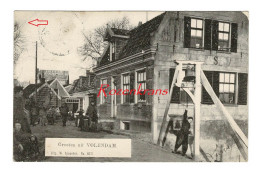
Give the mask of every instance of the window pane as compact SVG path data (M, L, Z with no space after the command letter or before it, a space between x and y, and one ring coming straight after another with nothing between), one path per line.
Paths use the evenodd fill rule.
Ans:
M202 28L202 20L197 20L197 28Z
M235 81L235 74L230 74L230 83L234 83Z
M224 94L224 101L225 103L229 103L229 94Z
M234 84L230 84L230 92L233 93L234 93Z
M196 30L195 29L191 29L191 36L196 36Z
M230 74L228 73L226 73L225 76L225 82L229 83L229 78Z
M201 30L197 30L197 35L195 36L199 37L202 37L202 31Z
M144 80L146 80L146 72L144 72Z
M224 92L227 93L229 92L229 84L224 84Z
M220 22L219 25L219 31L223 31L224 25L223 27L223 23Z
M191 19L191 26L192 28L196 28L196 19Z
M223 40L224 38L223 33L219 33L218 37L219 35L219 40Z
M229 102L230 104L234 103L234 93L230 93L229 96Z
M224 102L224 94L220 94L219 97L220 100L223 104Z
M224 40L228 40L229 39L229 35L225 33L223 38Z
M225 23L224 26L224 31L229 32L229 23Z
M221 84L219 86L219 92L222 93L224 92L224 86L225 85Z
M224 82L224 73L220 73L220 82Z
M142 90L145 90L145 87L143 86L145 86L143 82L141 88L142 86Z

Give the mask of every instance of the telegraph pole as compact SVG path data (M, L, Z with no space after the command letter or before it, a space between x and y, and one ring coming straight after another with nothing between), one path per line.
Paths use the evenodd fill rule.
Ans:
M36 51L35 64L35 101L37 104L37 40L36 42Z

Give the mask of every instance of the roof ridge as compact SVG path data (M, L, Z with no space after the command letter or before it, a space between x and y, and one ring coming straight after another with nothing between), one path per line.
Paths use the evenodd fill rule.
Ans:
M157 16L156 16L153 18L147 21L139 26L137 26L137 27L132 29L132 30L129 31L132 32L132 31L142 27L150 23L151 22L152 22L157 19L165 15L167 13L165 12L161 14Z

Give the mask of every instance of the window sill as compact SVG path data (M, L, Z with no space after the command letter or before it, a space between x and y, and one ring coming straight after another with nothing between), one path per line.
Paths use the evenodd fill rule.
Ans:
M146 100L142 101L138 101L136 104L140 103L141 104L146 104Z
M205 51L205 49L203 48L194 48L193 47L189 48L190 50L201 51Z
M122 103L119 105L124 106L132 106L136 104L134 103Z
M236 104L222 104L226 107L238 107L238 105Z
M231 52L230 51L218 50L215 52L220 53L231 54Z

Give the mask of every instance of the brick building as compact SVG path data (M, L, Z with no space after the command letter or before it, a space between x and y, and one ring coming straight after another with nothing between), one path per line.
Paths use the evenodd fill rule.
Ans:
M130 31L108 28L105 39L109 44L104 53L98 65L94 70L96 74L97 91L103 83L111 85L105 90L108 92L112 89L138 89L139 84L142 84L142 89L169 89L176 65L173 60L194 60L203 61L202 69L220 100L234 118L245 134L247 135L248 111L247 99L248 51L248 28L249 22L247 16L241 12L194 12L185 11L181 12L166 12L139 26ZM105 98L104 94L97 98L97 104L101 120L113 122L116 129L127 129L139 131L147 131L152 133L154 142L157 141L163 115L165 110L167 95L146 95L109 95ZM217 143L222 139L228 145L230 140L227 127L223 121L223 115L212 102L211 99L203 87L202 92L201 115L201 144L208 147L208 152L212 151ZM169 115L176 116L183 115L184 109L188 109L188 116L194 116L194 106L188 96L181 88L175 87L171 100ZM234 154L232 158L237 159L237 154Z
M24 96L27 99L31 98L35 98L35 90L37 87L37 102L40 104L45 102L46 98L49 98L50 100L50 106L60 107L62 98L66 98L70 97L69 93L66 90L56 77L56 79L44 82L46 81L42 79L42 82L39 83L35 85L36 84L31 84L29 85L23 90Z
M38 83L40 83L41 79L45 79L45 81L48 81L53 80L57 78L62 85L65 86L69 84L69 73L68 71L58 70L40 70L36 71L38 72Z

